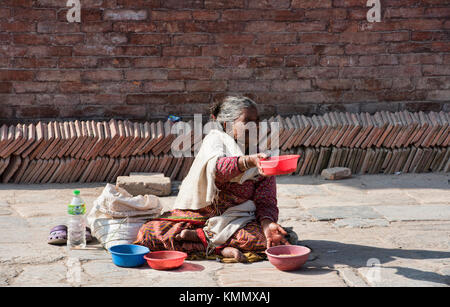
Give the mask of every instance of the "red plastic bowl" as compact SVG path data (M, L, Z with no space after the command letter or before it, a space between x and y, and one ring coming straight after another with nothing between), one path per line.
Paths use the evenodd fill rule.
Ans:
M282 156L276 156L260 161L262 170L263 170L264 174L270 176L275 175L279 175L288 174L294 172L297 168L297 162L300 156L301 155L284 155Z
M271 264L275 266L278 269L284 271L290 271L299 269L306 262L311 251L309 248L303 246L291 245L280 245L278 246L271 247L266 250L266 254Z
M186 253L177 251L154 251L156 252L151 252L145 255L144 258L147 262L150 267L157 270L165 270L174 269L179 267L183 264L185 259L188 255Z

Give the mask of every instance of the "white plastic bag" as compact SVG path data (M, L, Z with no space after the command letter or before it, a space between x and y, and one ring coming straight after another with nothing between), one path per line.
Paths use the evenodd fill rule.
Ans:
M150 219L161 215L162 207L158 197L154 195L136 196L134 197L125 190L108 183L99 197L94 202L94 206L87 217L87 221L92 233L107 250L112 246L120 244L130 244L135 240L141 226Z

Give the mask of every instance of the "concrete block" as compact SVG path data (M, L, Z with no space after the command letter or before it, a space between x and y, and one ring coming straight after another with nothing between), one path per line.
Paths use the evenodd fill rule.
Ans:
M331 168L323 169L321 173L321 176L326 179L331 180L337 180L347 178L351 176L351 172L350 168L344 167L335 167Z
M123 188L127 191L134 196L141 195L145 195L150 194L158 196L165 196L170 195L171 191L171 179L168 177L163 177L159 175L153 176L144 175L142 176L121 176L117 177L116 186Z

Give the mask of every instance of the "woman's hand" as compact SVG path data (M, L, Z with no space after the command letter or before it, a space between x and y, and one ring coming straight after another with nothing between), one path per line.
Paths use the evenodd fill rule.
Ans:
M290 245L286 238L284 237L288 234L287 233L280 225L267 219L263 219L261 223L267 242L267 248L269 248L273 246L284 245Z
M250 167L248 168L257 167L260 175L262 176L266 176L263 171L261 167L260 162L261 159L265 159L269 157L270 156L264 153L257 153L259 154L255 154L247 156L246 157L247 161L247 165Z

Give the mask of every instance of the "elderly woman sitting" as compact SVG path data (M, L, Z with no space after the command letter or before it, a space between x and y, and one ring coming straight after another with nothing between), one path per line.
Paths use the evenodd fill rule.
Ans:
M173 210L164 214L160 218L149 221L140 228L135 244L145 245L153 251L162 250L177 250L189 253L202 252L214 252L228 258L232 257L241 262L247 261L242 252L262 252L268 247L288 243L286 238L287 232L277 223L278 215L276 192L276 181L274 176L265 176L259 166L259 160L267 156L262 153L248 155L249 141L246 136L244 146L239 146L236 140L241 140L246 131L242 124L254 121L258 126L259 118L255 102L246 97L235 97L229 96L211 108L211 119L226 131L231 123L234 138L222 131L214 129L205 137L199 151L187 176L183 181Z

